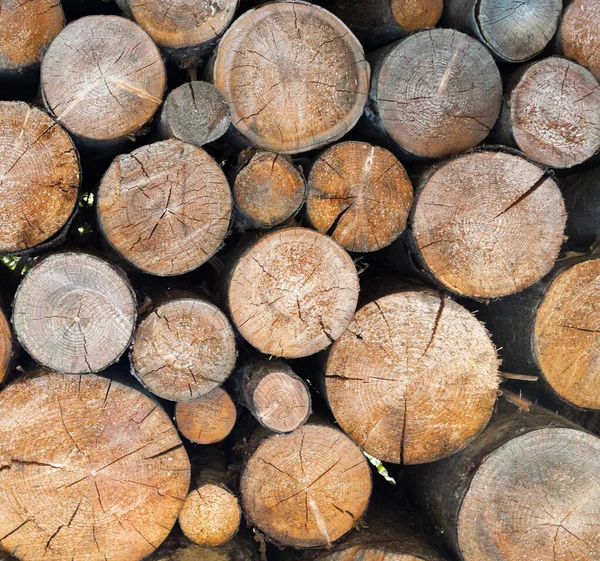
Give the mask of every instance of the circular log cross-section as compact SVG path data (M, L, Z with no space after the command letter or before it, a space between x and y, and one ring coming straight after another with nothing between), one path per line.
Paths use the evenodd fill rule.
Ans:
M356 124L363 111L367 99L369 83L369 67L360 44L344 24L332 14L320 7L309 3L295 1L270 3L245 13L237 19L221 39L214 67L215 84L228 100L232 111L232 120L235 127L257 147L281 153L296 153L318 148L338 139Z
M189 401L205 395L225 381L235 366L236 357L235 334L225 314L214 305L204 300L187 298L166 302L155 309L142 321L135 334L131 362L136 376L147 389L162 398L174 401Z
M179 516L179 524L184 534L193 542L200 545L213 546L219 546L227 542L235 535L238 530L241 518L241 511L237 498L229 491L221 486L213 484L204 484L191 491L185 500Z
M316 230L328 234L348 251L361 252L376 251L390 244L404 231L413 199L412 185L404 168L392 153L384 149L362 142L344 142L331 147L321 154L313 166L309 177L306 211L309 222Z
M0 308L0 385L7 375L13 352L13 341L12 334L8 320Z
M327 546L348 532L365 511L371 494L371 481L368 463L358 447L343 433L330 427L308 424L289 434L272 436L261 443L249 460L241 476L240 487L242 506L247 521L277 543L298 548Z
M64 26L65 18L61 2L54 0L29 0L25 2L17 0L2 0L0 13L0 74L18 72L39 64L42 52L58 34Z
M356 269L350 256L329 237L309 229L294 227L269 233L247 248L235 263L228 280L227 299L232 318L243 337L262 353L291 358L308 356L323 350L342 334L352 319L357 304L359 287Z
M234 182L233 193L236 205L240 212L254 224L260 228L271 228L286 221L290 217L296 214L304 202L306 194L305 180L299 170L286 158L270 152L258 151L238 173Z
M447 297L428 289L405 289L376 299L360 308L347 330L332 347L326 366L326 388L327 400L338 423L362 449L383 461L406 464L418 464L436 461L454 453L479 434L491 416L498 386L498 361L495 349L483 325L469 312Z
M229 435L235 424L237 414L235 405L227 392L222 387L218 387L201 397L190 401L176 403L175 418L178 429L186 439L197 444L207 445L222 441Z
M13 324L16 336L25 349L38 363L57 371L78 374L101 371L117 360L129 345L135 325L136 315L136 302L134 293L126 277L117 269L108 263L94 256L82 253L65 252L52 255L44 259L29 271L17 289L13 307Z
M415 247L428 272L445 288L459 295L477 298L494 298L517 292L533 284L550 271L560 251L566 219L565 207L558 185L540 167L519 156L500 152L480 152L459 157L447 163L431 176L418 195L411 221Z
M232 199L228 183L218 164L203 150L174 139L140 147L129 154L118 156L109 167L98 189L98 212L100 225L109 242L123 258L142 271L159 276L180 275L195 269L207 261L219 248L227 234L232 207Z
M419 157L438 158L461 153L482 142L495 124L501 107L502 85L500 74L494 60L487 49L476 40L458 31L447 29L434 29L417 33L396 44L392 49L383 51L374 67L371 96L382 126L390 137L406 152Z
M579 64L589 69L599 81L600 79L600 36L598 32L598 21L600 21L600 4L595 0L575 0L566 7L563 15L559 31L560 44L564 55L575 60Z
M160 118L161 135L165 138L176 138L182 141L199 146L215 141L226 133L231 122L229 107L225 99L215 86L207 82L193 81L180 86L169 93L164 103Z
M504 132L514 139L516 146L532 159L545 165L557 168L568 168L586 161L600 150L600 88L598 82L588 70L564 58L552 57L531 64L524 72L513 88L507 95L501 118Z
M0 393L0 546L21 559L60 561L70 559L136 561L148 556L168 535L178 516L190 483L189 460L175 429L166 413L153 401L134 389L95 375L77 377L43 372L38 376L19 379Z
M107 142L120 140L133 134L149 121L162 101L166 82L165 68L159 51L150 38L141 28L129 20L116 16L95 15L78 19L69 24L56 38L45 53L41 67L41 87L46 106L61 124L78 137L91 142Z
M78 157L73 144L67 133L44 112L23 102L0 102L0 253L17 252L29 249L50 239L63 228L75 209L80 181L80 173Z

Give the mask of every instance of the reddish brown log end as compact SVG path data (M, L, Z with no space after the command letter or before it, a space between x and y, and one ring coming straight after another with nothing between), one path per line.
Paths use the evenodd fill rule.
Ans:
M600 80L600 36L598 32L598 23L600 19L600 4L595 0L574 0L565 9L559 31L560 42L563 53L591 71L596 78Z
M233 321L246 340L263 353L291 358L311 355L324 349L343 333L351 320L358 300L358 277L353 261L345 251L329 237L309 229L294 227L272 232L264 236L248 248L234 265L229 280L227 299Z
M395 20L401 28L407 31L416 31L424 28L435 27L441 17L443 9L443 0L391 0L390 3L393 16Z
M62 229L75 209L80 181L80 171L77 153L68 134L44 112L23 102L0 102L0 253L24 251L46 241Z
M0 385L8 373L8 370L13 353L13 342L11 329L8 321L1 309L0 312Z
M75 558L102 561L108 559L137 561L150 554L168 535L178 516L190 483L189 460L175 429L167 415L150 399L134 389L98 376L68 376L42 371L42 375L20 379L0 393L0 543L3 549L13 553L20 559L59 561Z
M228 100L232 111L232 120L237 129L259 148L285 153L297 153L321 147L341 137L356 124L363 110L368 95L369 69L361 45L344 24L332 14L317 5L301 2L274 2L247 12L237 19L221 40L214 67L215 84Z
M13 325L17 337L25 349L37 362L54 370L69 373L88 373L102 370L117 360L129 345L135 325L136 315L136 303L133 290L125 276L110 264L94 256L82 253L65 252L49 256L33 267L20 284L15 297L13 308Z
M506 153L482 152L459 157L449 162L432 175L419 193L412 218L412 230L418 251L430 273L443 285L458 295L479 298L495 298L520 291L534 283L550 271L560 251L566 219L565 206L556 182L547 175L542 168L518 156Z

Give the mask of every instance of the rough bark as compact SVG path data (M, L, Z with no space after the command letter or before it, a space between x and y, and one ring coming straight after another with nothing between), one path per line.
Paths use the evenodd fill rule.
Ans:
M82 252L66 252L49 255L31 268L17 289L13 305L13 324L16 335L23 347L39 364L60 372L80 374L100 371L116 361L128 347L134 330L136 317L136 302L133 290L124 274L118 269L100 258Z
M250 159L243 163L236 175L233 187L233 194L236 206L242 216L241 228L252 227L262 229L267 229L283 223L296 214L304 203L306 195L306 184L300 169L293 165L290 159L275 153L262 151L254 152Z
M41 90L47 108L59 123L80 139L84 144L92 146L106 146L136 134L151 118L162 101L166 83L165 68L159 51L150 38L141 28L128 20L117 16L98 15L77 19L65 28L47 50L41 66Z
M293 227L272 231L242 248L234 258L225 277L225 297L233 321L243 337L258 350L266 354L290 358L309 356L324 349L342 334L352 319L358 297L358 276L353 262L347 253L329 237L309 229Z
M550 57L527 65L508 77L506 92L496 136L502 143L517 147L526 155L541 164L556 168L568 168L586 161L600 150L600 88L596 79L587 69L561 57Z
M565 8L559 30L558 35L560 47L564 55L575 60L579 64L589 69L596 78L600 81L600 36L598 32L598 21L600 21L600 5L594 0L574 0Z
M518 155L504 152L485 151L462 156L432 168L419 188L410 221L411 235L408 246L425 273L444 289L461 296L483 299L500 297L520 291L536 282L550 271L560 251L566 219L565 205L556 182L539 166Z
M168 535L177 518L189 485L189 460L175 429L167 415L154 401L132 388L99 376L68 376L42 370L35 375L19 379L0 393L0 439L3 444L0 453L0 546L20 559L59 560L71 559L136 561L151 553Z
M61 126L54 121L44 112L23 102L0 102L0 253L17 253L27 251L54 238L68 223L76 208L80 178L80 170L78 156L71 139Z
M100 227L111 245L123 258L142 271L159 276L179 275L191 271L207 261L220 247L228 231L232 205L231 194L226 178L217 163L203 150L175 139L140 147L129 154L117 156L104 176L98 190L97 207Z
M218 49L213 72L215 84L230 103L233 125L256 147L282 153L296 153L318 148L338 139L356 124L363 110L367 98L369 78L369 67L360 44L344 24L329 12L317 5L295 1L270 3L248 11L238 18L222 38Z
M225 134L231 122L230 110L224 97L211 83L199 81L192 81L172 90L167 96L162 109L159 122L160 136L164 138L175 138L199 147L216 140Z
M522 413L509 404L503 404L484 433L466 449L450 458L415 471L413 482L424 505L449 544L464 561L480 561L484 559L554 561L559 559L585 561L597 559L600 552L600 482L596 466L600 458L600 440L568 421L537 406L529 413Z
M484 140L497 120L502 101L502 85L499 71L489 51L476 40L458 31L447 29L434 29L417 33L372 55L373 73L370 96L371 105L367 109L366 115L376 133L384 139L390 139L409 155L426 158L438 158L463 152Z
M538 55L547 45L557 30L562 9L562 0L536 0L525 2L517 0L446 0L444 7L444 23L448 26L473 35L486 45L495 56L502 61L514 63L524 62Z
M370 294L367 287L368 299L359 310L343 335L332 345L325 368L325 387L327 400L340 427L365 451L383 461L406 464L417 464L436 461L462 449L483 430L492 413L499 381L496 351L484 327L473 315L446 296L424 288L391 285Z
M412 185L403 166L392 153L382 148L362 142L351 141L337 144L325 150L313 164L309 177L306 210L307 219L316 230L329 235L347 250L355 252L367 252L376 251L390 244L404 231L413 199Z
M0 307L0 385L9 373L10 366L14 351L13 338L11 328L7 318Z

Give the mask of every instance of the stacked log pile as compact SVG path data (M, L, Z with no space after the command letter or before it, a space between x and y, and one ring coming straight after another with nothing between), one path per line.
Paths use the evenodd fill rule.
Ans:
M8 561L600 561L600 5L598 0L179 0L0 0L0 559Z

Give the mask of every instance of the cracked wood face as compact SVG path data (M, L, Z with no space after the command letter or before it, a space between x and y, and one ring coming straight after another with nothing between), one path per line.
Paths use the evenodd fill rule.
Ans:
M391 11L394 19L401 28L407 31L416 31L423 28L434 27L438 22L442 14L443 8L443 0L389 0Z
M37 362L54 370L72 374L96 372L102 370L117 360L129 345L136 321L136 302L133 290L124 274L108 263L94 256L84 253L64 252L49 256L31 268L17 290L13 306L13 324L16 336L25 349Z
M367 460L361 452L346 435L330 427L309 424L287 435L275 435L261 443L249 460L241 476L240 487L243 508L247 521L278 543L298 548L327 546L348 532L365 511L371 494L371 478Z
M360 308L347 330L332 347L326 366L326 398L339 425L365 451L383 461L406 464L418 464L436 461L457 452L481 432L490 418L494 405L499 381L496 351L483 325L470 313L449 298L428 289L404 289L373 300Z
M574 0L564 11L559 31L560 46L565 56L573 59L579 64L589 69L599 81L600 79L600 36L598 32L598 21L600 21L600 4L594 0Z
M558 168L568 168L586 161L600 150L600 86L592 74L585 68L563 58L553 57L536 62L529 66L508 96L503 111L503 120L509 123L510 130L519 149L532 159L546 165Z
M480 561L484 559L498 559L504 561L521 561L526 558L541 561L592 561L600 557L600 479L597 467L600 456L600 439L581 431L565 428L543 428L513 439L489 454L478 469L462 502L458 520L458 541L462 558L466 561Z
M270 228L282 223L298 212L304 202L306 194L305 180L299 170L285 157L270 152L258 151L238 173L234 182L233 193L236 205L241 212L254 223L261 228Z
M566 219L565 206L556 182L547 175L542 168L518 156L499 152L483 152L459 157L447 163L431 176L418 195L411 220L415 245L428 270L438 282L456 294L478 298L494 298L518 292L537 281L550 271L560 251Z
M156 403L136 390L98 376L67 376L42 370L38 375L19 379L0 393L0 524L0 546L20 559L94 561L136 561L151 553L167 536L176 520L189 486L189 460L175 429L168 417Z
M19 70L38 64L42 52L58 34L65 24L65 17L60 0L1 0L0 5L0 66L0 72Z
M179 275L191 271L207 261L221 246L228 230L232 206L232 197L226 178L217 163L203 150L175 139L144 146L115 159L104 176L98 190L98 212L100 225L109 242L122 257L142 271L159 276Z
M342 142L329 148L320 156L312 167L308 182L308 193L306 211L309 222L316 230L329 235L348 251L361 252L376 251L390 244L404 231L413 199L412 185L404 168L390 151L362 142Z
M492 57L484 46L474 39L462 33L448 29L433 29L415 34L397 44L388 52L382 55L375 67L371 95L375 101L379 116L386 131L402 149L413 155L430 158L437 158L460 153L480 143L486 137L496 121L501 107L502 85L500 74Z
M294 358L312 355L326 348L343 333L351 320L357 304L359 287L356 269L350 256L329 237L309 229L294 227L270 232L248 247L234 265L228 280L227 300L233 321L244 338L262 353L283 357Z
M8 370L13 352L13 343L10 325L3 311L0 308L0 385L8 373Z
M78 157L74 146L68 134L44 112L23 102L0 102L0 253L15 252L31 248L48 240L62 229L74 211L77 200L80 181L80 171Z
M237 19L221 40L214 67L215 84L228 100L232 111L232 123L256 147L283 153L296 153L318 148L339 138L355 125L361 115L367 98L369 83L369 67L360 44L344 24L331 13L316 5L300 2L274 2L247 12Z
M225 381L231 373L235 365L236 355L235 334L225 314L214 305L204 300L187 298L170 301L157 307L142 321L135 334L131 361L136 376L146 388L160 397L173 401L189 401L205 395Z
M41 87L46 105L59 122L71 132L85 139L96 141L114 141L133 134L151 118L162 101L166 83L166 72L160 53L148 35L138 26L129 20L116 16L95 15L78 19L68 25L50 46L44 56L41 68Z
M600 259L593 259L572 266L558 275L548 288L537 312L533 337L536 358L545 379L556 393L569 403L582 408L600 409L600 350L598 346L600 331L600 304L597 297L600 289Z

